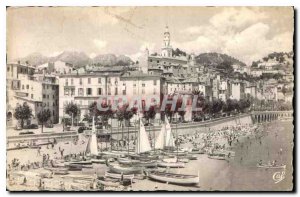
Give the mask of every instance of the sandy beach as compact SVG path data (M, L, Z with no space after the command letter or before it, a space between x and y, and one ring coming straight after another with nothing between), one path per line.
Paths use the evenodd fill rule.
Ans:
M183 169L170 169L170 172L189 174L193 175L200 174L200 181L198 186L181 186L157 182L155 181L146 179L142 180L135 180L131 189L135 191L144 190L142 191L161 190L194 191L221 191L284 191L292 189L292 171L293 128L291 122L276 122L268 123L265 129L265 136L259 139L252 136L248 138L244 137L232 147L236 154L234 158L229 161L223 160L217 160L211 159L205 154L201 155L197 155L197 160L190 160ZM72 142L60 141L55 145L54 149L43 146L41 150L41 154L50 154L50 160L60 156L59 148L65 150L64 154L76 153L85 151L87 137L80 136L76 148ZM38 156L37 149L25 149L21 150L7 151L7 161L11 161L14 158L18 158L22 164L30 161L42 161L42 156ZM270 169L260 169L255 166L259 160L267 161L276 160L280 163L287 165L285 177L281 182L275 184L273 178L274 173L282 170ZM88 174L92 175L96 172L98 176L102 176L108 169L105 164L93 164L93 168L84 170L79 172L71 172L71 174ZM281 155L278 151L282 149ZM7 189L11 188L8 184ZM12 186L13 189L18 186Z

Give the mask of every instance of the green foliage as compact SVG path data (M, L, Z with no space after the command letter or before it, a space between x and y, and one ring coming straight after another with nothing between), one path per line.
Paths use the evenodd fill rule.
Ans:
M32 110L25 101L22 105L18 105L15 109L14 113L14 117L18 120L21 120L21 126L23 129L24 124L24 120L30 119L33 115L32 114Z

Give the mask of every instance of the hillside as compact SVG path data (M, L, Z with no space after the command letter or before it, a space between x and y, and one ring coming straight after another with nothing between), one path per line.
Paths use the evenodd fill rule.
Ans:
M222 65L229 65L231 66L235 64L238 65L242 66L246 66L246 64L235 58L225 54L215 53L203 53L196 56L196 62L205 66L216 67Z

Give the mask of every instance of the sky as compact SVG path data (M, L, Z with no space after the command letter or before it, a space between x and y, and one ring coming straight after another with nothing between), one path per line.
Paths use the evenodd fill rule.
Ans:
M32 53L38 52L46 56L55 56L64 51L82 51L92 58L99 54L105 54L112 53L118 55L126 55L136 60L147 47L151 53L160 52L163 41L163 33L167 24L171 35L171 44L174 49L179 48L187 52L196 54L210 52L224 53L234 57L248 64L259 59L272 52L288 52L293 50L294 14L292 7L9 7L7 11L7 54L8 60L24 57Z

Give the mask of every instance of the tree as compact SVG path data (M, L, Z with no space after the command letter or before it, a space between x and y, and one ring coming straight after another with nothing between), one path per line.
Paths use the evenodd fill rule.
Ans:
M151 118L152 121L155 117L156 115L156 108L158 108L154 105L151 105L148 110L144 109L143 116L144 114L144 117L149 124Z
M50 119L51 115L51 113L49 109L44 109L40 111L37 115L37 116L39 123L42 123L42 132L43 134L43 129L44 123L45 123Z
M65 107L65 109L64 109L67 114L71 117L72 117L72 126L73 124L73 118L78 116L80 113L80 109L78 105L75 103L72 102L68 103Z
M15 109L14 113L14 117L18 120L21 120L21 128L23 128L24 124L24 120L30 119L33 115L32 114L32 110L26 102L24 102L23 105L18 105Z

